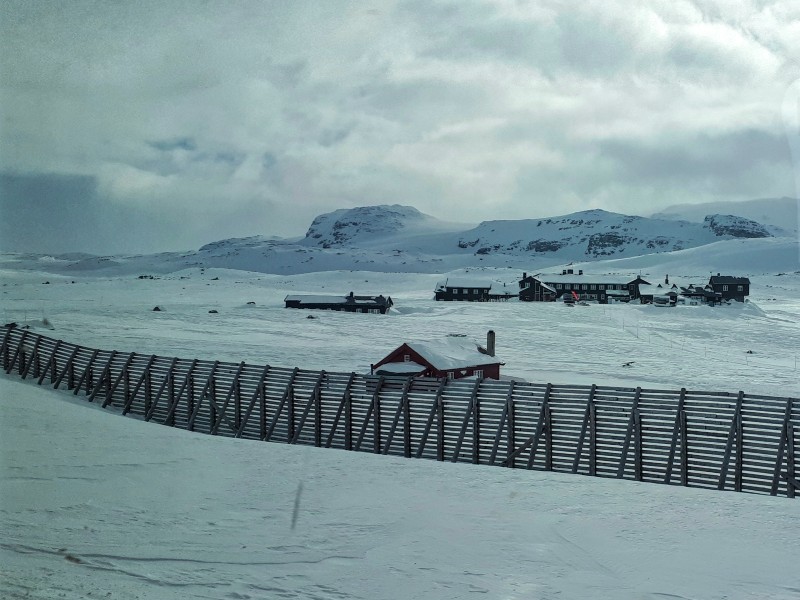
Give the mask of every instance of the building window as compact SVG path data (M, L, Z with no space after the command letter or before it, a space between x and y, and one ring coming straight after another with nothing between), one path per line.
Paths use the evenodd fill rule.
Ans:
M722 287L722 291L728 291L728 285L723 285Z
M737 287L737 291L741 292L743 291L743 287L742 285L738 285Z
M596 289L596 285L594 284L590 284L589 290L590 288L590 290L594 290Z
M477 289L473 290L473 293L477 295L478 293L479 295L479 291L480 290Z
M409 354L405 354L404 356L403 354L403 361L406 362L410 362L410 356Z
M447 379L450 380L454 379L455 378L455 374L453 371L449 371L448 373L447 371Z
M563 289L562 288L562 284L558 283L556 285L556 289L559 290Z
M586 284L582 284L581 287L582 290L586 290L587 289L587 285Z
M473 374L476 378L483 378L483 371L481 370L475 370L474 369Z

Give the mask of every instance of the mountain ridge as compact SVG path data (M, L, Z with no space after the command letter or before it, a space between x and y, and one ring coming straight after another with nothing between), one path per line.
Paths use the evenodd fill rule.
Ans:
M163 273L189 268L226 268L287 275L322 271L343 270L434 273L478 266L486 267L519 266L530 269L571 262L586 262L680 251L732 240L746 242L775 236L764 225L744 217L720 214L708 215L700 222L629 215L594 209L552 217L533 219L485 221L473 227L441 221L412 207L394 204L341 209L320 215L313 220L304 237L290 240L259 236L226 239L207 244L195 251L154 255L98 257L84 255L68 257L63 255L36 262L43 270L68 273L127 273L156 270Z

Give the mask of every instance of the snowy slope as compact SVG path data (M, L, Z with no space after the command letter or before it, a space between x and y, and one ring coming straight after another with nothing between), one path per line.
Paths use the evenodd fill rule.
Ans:
M736 202L714 202L710 203L674 205L652 215L653 218L702 222L706 216L716 214L734 215L755 221L766 226L772 235L798 236L798 216L800 212L800 200L793 198L784 197L781 198L760 199Z
M81 600L94 597L138 600L296 598L376 600L403 598L453 600L475 595L492 600L523 598L797 600L800 589L797 500L538 472L435 462L205 436L108 413L63 390L57 392L0 372L0 598ZM129 352L359 372L403 342L434 340L459 332L480 340L493 328L504 374L539 382L724 390L800 397L800 270L797 241L787 238L727 239L680 251L584 262L585 273L642 273L648 280L703 284L711 270L751 276L751 302L728 306L663 309L631 304L568 309L557 303L462 303L433 301L433 289L441 276L468 276L514 285L532 259L522 256L520 266L481 267L472 253L469 268L428 274L355 270L283 274L195 266L174 271L181 262L198 260L194 253L93 260L94 271L63 270L70 260L35 256L0 256L0 306L3 322L16 321L48 335L88 346ZM391 294L396 306L389 315L320 312L309 320L306 311L283 309L283 296L292 293L347 293ZM275 241L252 239L204 249L204 258L245 265ZM337 255L338 249L307 248L298 257ZM139 280L139 270L157 275Z
M0 598L32 600L106 598L133 600L313 598L319 600L461 599L475 596L492 600L539 598L629 600L673 598L794 600L800 589L797 541L791 533L800 527L796 500L494 467L455 464L234 439L191 433L108 413L68 394L1 376L0 383Z

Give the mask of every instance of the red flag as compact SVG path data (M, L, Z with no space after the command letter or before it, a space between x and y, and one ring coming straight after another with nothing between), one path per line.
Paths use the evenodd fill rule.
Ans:
M576 301L579 300L579 296L574 290L571 292Z

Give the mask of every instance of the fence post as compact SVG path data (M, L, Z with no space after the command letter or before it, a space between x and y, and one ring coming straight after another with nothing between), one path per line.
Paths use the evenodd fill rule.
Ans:
M412 378L407 379L401 399L401 405L403 408L403 422L404 420L403 434L404 456L409 459L412 455L411 444L411 411L409 394L412 383Z
M468 405L463 418L459 436L456 443L451 461L456 463L460 455L461 448L464 440L471 415L473 418L473 455L472 459L475 464L476 456L476 450L474 446L477 441L478 432L474 429L474 423L477 394L478 388L480 384L480 380L475 381Z
M634 411L634 443L635 465L635 481L643 481L643 467L642 444L642 435L641 412L637 407Z
M94 350L81 376L77 382L73 394L77 395L85 381L87 386L87 393L89 393L89 387L91 383L92 373L92 365L95 359L99 352L99 350Z
M294 378L287 388L286 400L287 402L287 442L290 443L293 438L295 433L294 400Z
M61 345L63 341L58 340L54 346L49 358L48 357L47 365L44 370L40 375L37 384L42 385L44 379L48 372L49 371L51 375L51 384L55 377L55 372L57 368L55 360L55 356Z
M447 380L443 379L436 397L437 423L437 461L445 461L445 442L444 438L445 432L445 422L444 424L445 415L443 395Z
M351 393L351 388L356 377L355 372L351 372L346 385L326 441L325 444L326 449L331 447L344 412L345 417L344 450L351 450L351 440L350 438L352 426L351 415L348 416L349 412L349 400Z
M529 440L531 447L530 456L527 465L527 469L532 469L539 442L548 425L549 420L548 416L549 406L549 400L553 385L549 382L546 387L544 396L540 410L540 414L534 435ZM519 453L525 445L519 449L515 450L515 454Z
M147 417L150 413L152 404L152 373L148 365L148 367L144 374L144 413L143 415L147 421Z
M235 429L238 431L241 426L241 383L239 377L237 377L234 382L233 398L234 406L234 421Z
M382 376L373 396L373 452L376 454L380 454L381 450L381 433L382 435L381 424L382 415L381 408L381 400L380 393L381 393L384 381Z
M799 486L798 483L798 477L795 465L794 429L791 422L787 426L787 496L790 498L795 498L796 492Z
M597 475L597 408L593 399L590 408L590 423L589 427L590 437L590 466L589 473L592 477Z
M684 410L686 394L686 388L681 388L675 418L664 479L662 483L671 484L672 473L675 457L678 449L679 437L681 445L681 465L683 465L685 434L685 415Z
M2 357L2 364L4 370L8 370L9 354L8 356L9 348L9 342L13 328L6 326L2 344L0 347L0 357Z
M680 474L681 478L681 485L685 487L689 485L688 481L689 477L688 443L688 435L687 414L685 409L681 408L679 412L679 418L681 441L681 445L680 449L681 455L681 470Z
M32 349L31 354L28 361L26 362L24 370L21 371L21 378L26 379L29 372L32 366L36 365L36 359L38 356L38 351L41 341L42 337L37 335L36 340ZM35 367L34 369L34 376L38 376ZM20 366L22 370L22 363Z
M259 428L260 440L264 440L266 436L267 428L266 392L266 382L260 386L259 405Z
M10 374L14 367L18 357L23 352L23 348L24 342L28 334L28 330L24 330L19 340L13 357L6 368L7 374Z
M321 383L326 375L325 371L323 370L315 386L314 391L315 424L315 447L322 447L322 420Z
M791 420L792 408L792 400L790 397L787 402L778 450L776 460L773 476L773 480L770 493L772 496L777 495L783 460L783 454L789 444L789 433L793 431ZM792 481L787 479L787 485L791 487ZM789 472L786 477L793 477L793 473ZM794 440L792 438L792 446Z
M209 416L209 433L213 433L218 416L216 407L217 395L216 377L212 374L209 385L208 394L210 407Z
M582 454L587 431L590 425L592 409L594 405L594 399L596 392L596 385L593 384L590 389L589 397L588 397L580 434L573 462L572 473L577 473L580 465L580 461ZM590 472L591 475L595 474Z
M624 441L617 474L617 478L623 478L632 436L634 431L636 414L641 393L641 387L637 387L635 393L632 404L631 413L628 423L625 440Z
M545 443L545 469L552 472L553 437L552 439L552 414L549 402L548 401L545 411L544 433L546 434Z
M744 396L744 392L740 391L738 395L734 413L729 430L728 437L722 463L718 485L718 490L723 490L726 482L730 459L732 453L734 440L739 432L737 426L741 417L741 408ZM741 438L738 438L736 443L741 446ZM736 467L737 470L741 468L737 465Z
M740 492L742 491L743 449L743 421L741 411L739 411L736 416L736 453L735 476L735 491Z
M107 393L110 389L110 370L112 362L116 356L117 352L113 350L108 360L101 373L96 385L94 386L88 399L89 402L93 402L104 383L108 380L109 384L106 389Z

